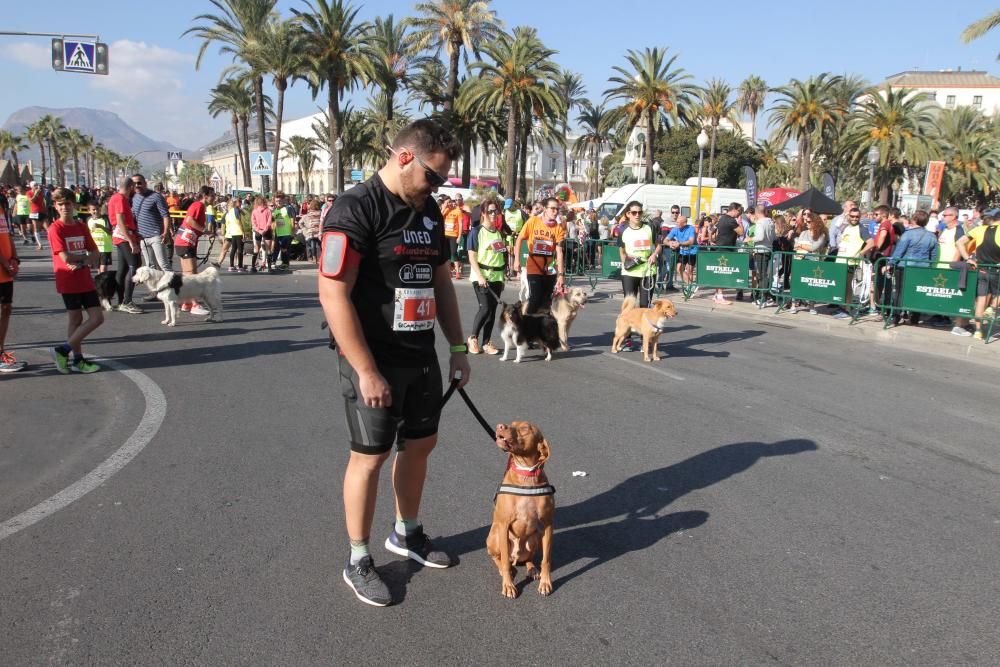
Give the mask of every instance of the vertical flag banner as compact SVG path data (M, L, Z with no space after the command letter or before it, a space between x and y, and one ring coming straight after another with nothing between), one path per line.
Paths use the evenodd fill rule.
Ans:
M825 171L822 175L823 191L824 195L831 199L835 199L835 182L831 174Z
M744 166L743 170L745 178L745 190L746 190L748 206L756 206L757 202L757 190L758 186L756 172L749 166Z
M936 209L939 205L939 197L945 166L945 161L930 161L928 164L923 187L922 194L931 196L933 200L932 207Z

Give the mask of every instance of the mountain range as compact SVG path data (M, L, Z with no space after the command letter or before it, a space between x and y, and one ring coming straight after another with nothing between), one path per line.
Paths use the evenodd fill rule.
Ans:
M114 112L89 108L79 107L60 109L33 106L23 108L11 114L1 128L23 136L27 127L46 114L59 117L65 127L72 127L94 137L96 141L124 156L130 156L143 151L154 149L158 152L144 154L136 159L147 169L153 169L167 162L167 151L182 151L185 159L194 159L198 157L194 151L185 150L168 142L156 140L134 129ZM32 145L29 150L19 154L21 163L31 159L37 168L39 164L39 153L37 145Z

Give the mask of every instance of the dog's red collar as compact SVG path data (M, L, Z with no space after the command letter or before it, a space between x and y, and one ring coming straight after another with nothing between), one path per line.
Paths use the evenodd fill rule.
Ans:
M526 477L538 477L542 472L543 462L529 468L525 468L517 465L514 461L513 456L509 454L507 469L510 470L514 470L518 475Z

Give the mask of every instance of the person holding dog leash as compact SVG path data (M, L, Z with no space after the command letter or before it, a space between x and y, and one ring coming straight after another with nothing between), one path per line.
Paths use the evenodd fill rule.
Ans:
M467 341L469 354L478 354L482 352L493 356L500 352L493 344L491 338L500 296L503 290L506 265L507 247L502 233L498 227L497 203L493 201L484 204L485 213L481 217L480 224L472 227L468 237L468 255L474 290L479 306L473 324L472 332ZM479 339L480 332L483 337L483 344L480 348Z
M455 560L432 544L418 518L429 457L437 442L442 396L442 380L434 344L434 327L437 320L450 346L448 378L467 384L470 374L457 300L450 272L450 246L444 232L444 217L431 195L446 181L452 163L462 150L447 130L429 118L406 125L391 143L389 161L369 180L338 197L324 220L318 283L319 298L338 353L339 381L350 434L350 454L344 480L343 497L350 554L341 575L360 601L382 607L394 601L374 565L369 545L380 472L394 444L397 448L392 477L396 508L395 526L384 543L387 550L432 568L448 568Z
M527 241L528 253L526 266L527 280L530 288L526 314L532 314L544 307L549 307L554 290L561 292L564 287L564 260L563 241L565 237L565 230L558 222L560 203L556 197L550 197L543 201L542 217L533 217L528 220L515 241L514 248L520 248L522 241ZM520 271L520 253L514 252L513 265L516 274Z
M654 232L650 226L642 223L642 204L637 201L631 201L626 207L627 226L623 229L618 239L618 244L621 254L622 261L621 278L625 297L638 296L640 309L649 307L651 293L655 285L657 262L661 247L654 243Z

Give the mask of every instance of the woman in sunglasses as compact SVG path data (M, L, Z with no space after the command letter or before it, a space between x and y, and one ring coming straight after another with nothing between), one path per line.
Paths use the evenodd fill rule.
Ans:
M651 292L655 284L657 261L661 247L654 243L654 233L651 227L642 221L642 205L637 201L632 201L625 207L627 223L617 240L622 262L621 277L624 296L638 296L639 307L645 308L649 307Z
M495 356L500 351L492 344L491 337L500 296L504 287L504 275L506 266L507 246L499 224L498 205L494 202L483 204L480 224L473 226L468 235L467 248L471 277L479 308L475 316L471 333L467 341L468 353L473 354L484 353ZM481 348L479 340L481 333L483 342Z

